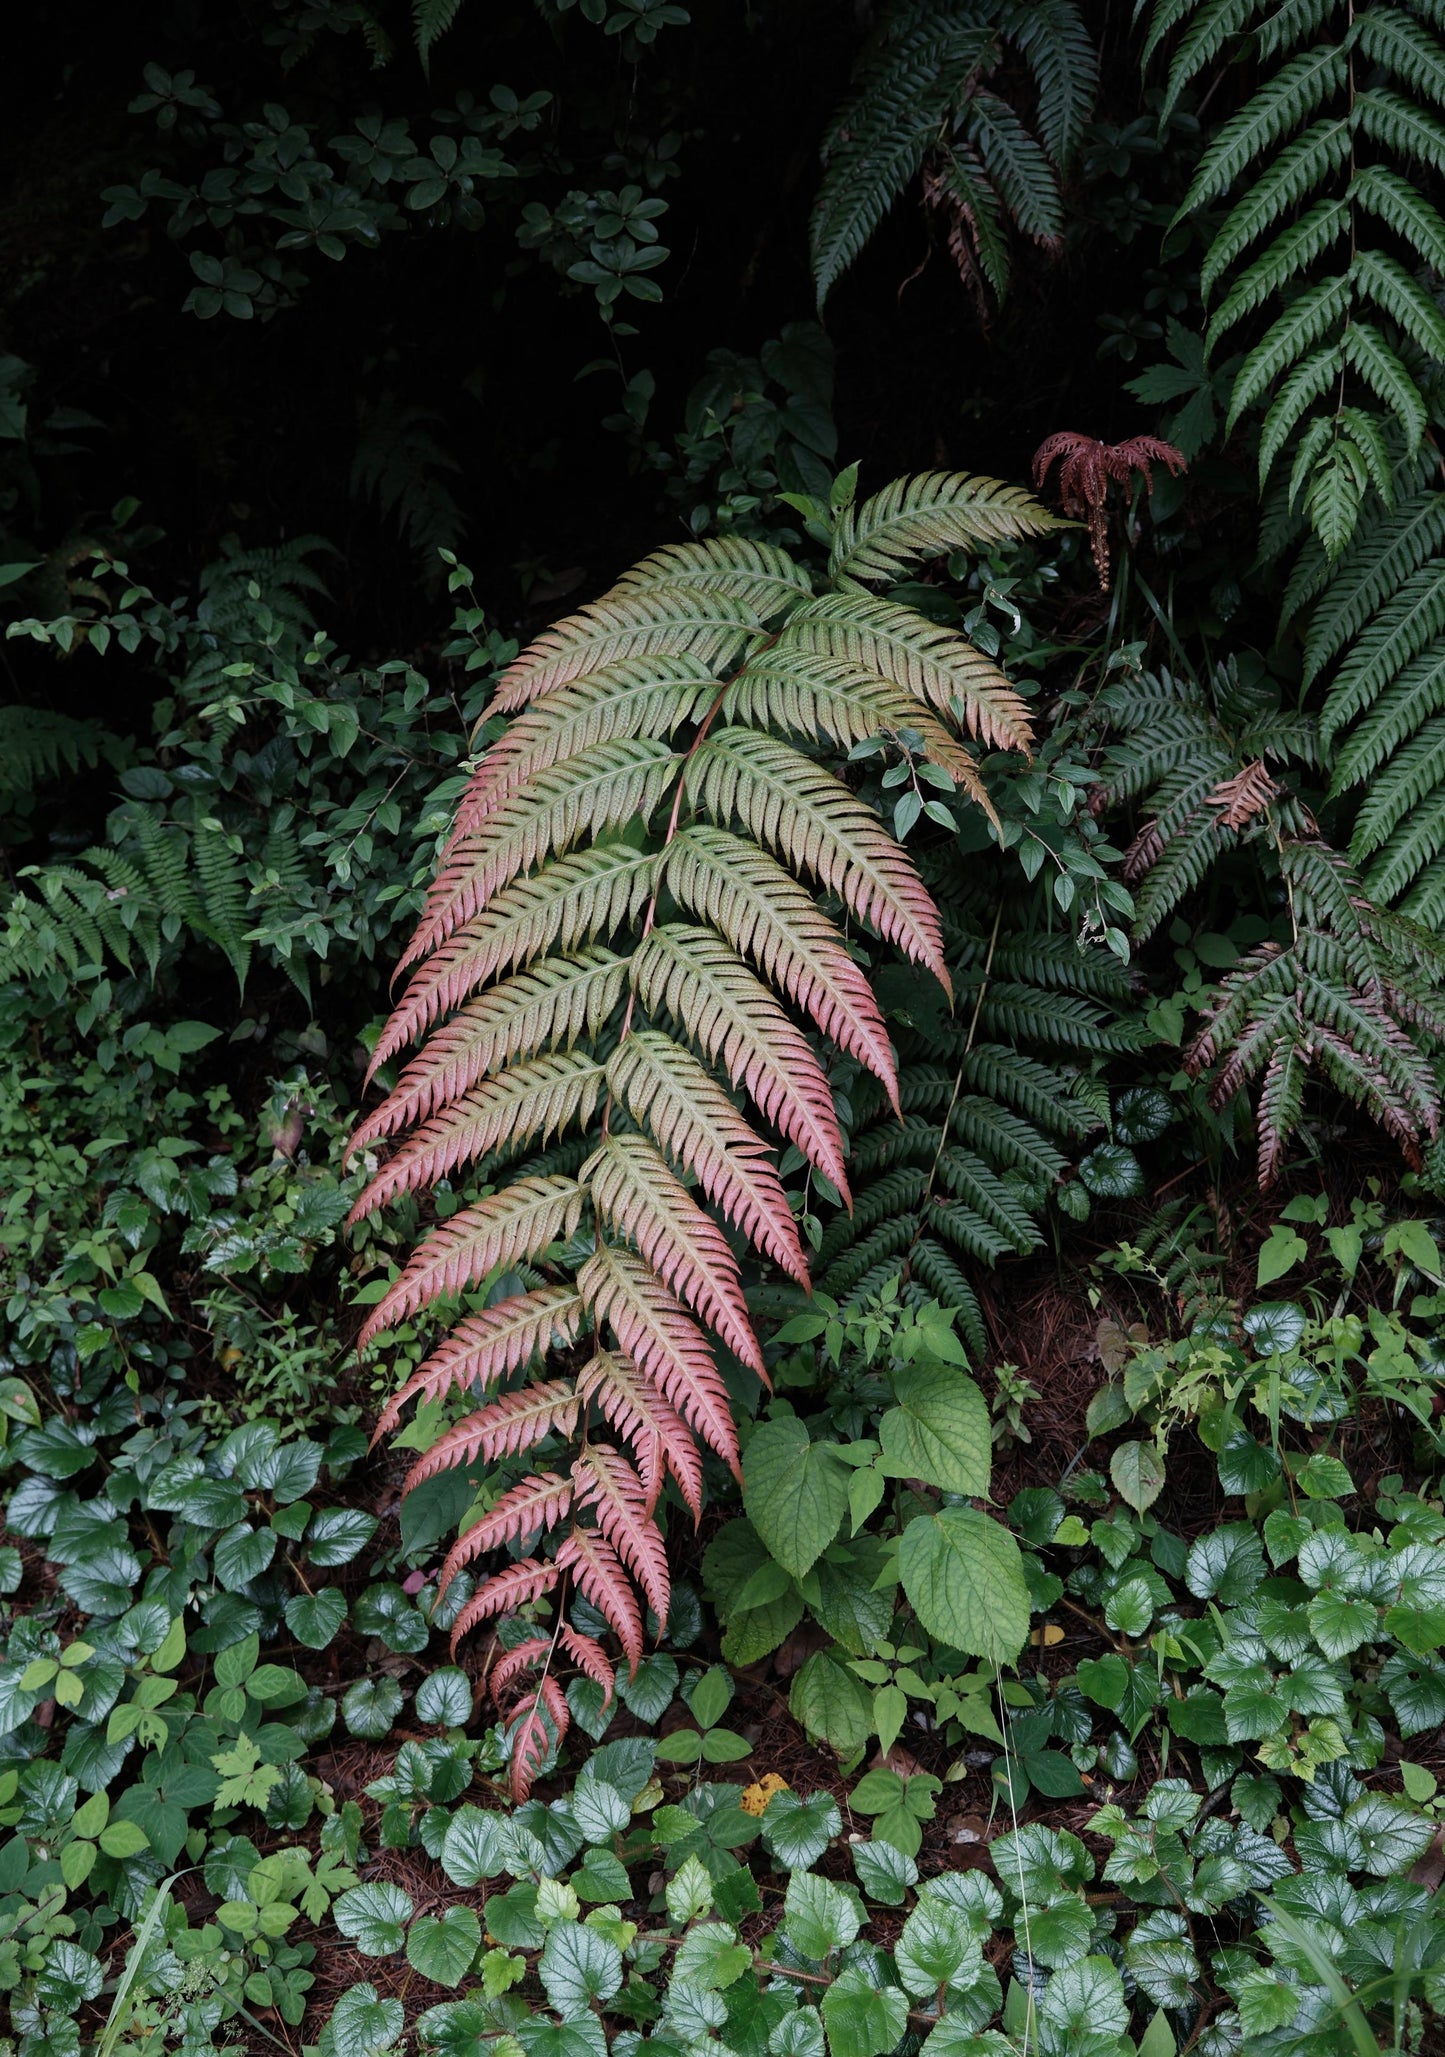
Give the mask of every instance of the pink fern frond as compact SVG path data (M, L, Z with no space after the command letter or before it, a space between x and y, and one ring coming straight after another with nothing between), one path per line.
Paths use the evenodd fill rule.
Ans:
M609 1065L609 1085L630 1113L698 1181L709 1200L734 1222L761 1252L806 1287L809 1274L791 1209L766 1144L740 1115L725 1091L691 1052L655 1030L634 1030L619 1046Z
M653 930L633 959L630 980L650 1015L668 1013L712 1061L722 1063L734 1086L744 1088L763 1115L832 1183L847 1204L848 1194L842 1138L828 1081L810 1045L753 970L711 930L682 924L667 924Z
M767 1378L764 1359L750 1322L736 1260L720 1228L698 1205L648 1137L634 1133L612 1133L579 1173L603 1219L634 1242L648 1263L760 1378Z
M703 1333L675 1297L642 1260L626 1249L611 1245L600 1247L578 1273L578 1288L597 1320L609 1323L622 1350L642 1369L740 1480L739 1452L726 1389Z
M450 1647L454 1657L466 1634L480 1622L498 1615L513 1612L543 1596L557 1584L561 1574L557 1563L525 1558L518 1561L493 1577L465 1603L452 1630Z
M633 1447L650 1506L654 1505L661 1485L660 1462L664 1460L698 1522L701 1517L702 1468L693 1434L663 1393L623 1352L598 1351L577 1376L578 1398L596 1406L612 1428Z
M643 1653L643 1628L641 1615L629 1577L610 1543L599 1533L573 1527L558 1549L556 1563L559 1570L569 1570L579 1591L601 1613L617 1636L629 1664L629 1670L634 1675Z
M620 1452L594 1444L574 1464L572 1473L577 1505L590 1507L598 1526L641 1587L658 1621L665 1623L670 1603L670 1579L663 1539L653 1515L643 1480Z
M459 1389L475 1386L481 1391L496 1384L550 1348L566 1349L579 1338L586 1314L576 1290L566 1285L551 1285L520 1295L512 1295L460 1324L390 1400L379 1417L371 1446L397 1426L404 1408L413 1397L434 1402Z
M403 1273L372 1312L359 1334L358 1348L363 1348L374 1336L417 1313L439 1299L478 1284L496 1269L534 1258L555 1241L569 1237L579 1221L584 1194L577 1181L563 1178L524 1179L464 1210L440 1226L418 1247Z
M483 1459L491 1463L530 1447L551 1433L570 1435L576 1427L580 1404L570 1382L553 1380L505 1395L448 1430L413 1466L402 1487L402 1497L439 1472Z
M578 1668L598 1685L603 1694L603 1712L611 1703L614 1696L614 1678L613 1669L600 1645L590 1637L580 1633L564 1623L559 1631L561 1644Z
M566 1517L572 1504L573 1488L571 1481L550 1473L531 1476L501 1496L497 1503L457 1540L445 1560L438 1578L439 1599L458 1572L477 1557L512 1542L544 1533Z

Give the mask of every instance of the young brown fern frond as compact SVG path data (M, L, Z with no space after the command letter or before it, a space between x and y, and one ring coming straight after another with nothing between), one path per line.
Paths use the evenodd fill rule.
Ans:
M835 582L826 590L777 546L735 538L666 547L624 575L612 592L541 637L505 674L493 708L514 717L474 772L406 963L410 980L376 1048L373 1071L425 1037L384 1104L359 1128L355 1148L395 1148L370 1178L358 1214L478 1171L495 1185L432 1229L363 1326L363 1344L462 1295L484 1295L384 1413L393 1426L405 1399L477 1391L478 1401L413 1468L413 1479L535 1448L539 1475L509 1490L448 1556L446 1578L505 1542L540 1552L488 1579L460 1612L455 1635L551 1593L562 1576L605 1616L631 1665L644 1648L636 1582L659 1621L669 1602L661 1500L669 1479L695 1518L703 1507L705 1451L736 1471L739 1456L723 1362L764 1370L743 1287L746 1264L774 1265L805 1285L809 1271L776 1156L788 1142L845 1196L845 1152L829 1079L830 1047L865 1068L885 1103L898 1104L893 1050L859 947L894 948L947 986L942 927L933 899L907 855L845 780L852 745L903 733L984 808L989 799L965 734L994 749L1029 751L1027 707L997 667L962 636L864 588L942 550L1042 530L1051 520L1027 495L985 479L932 473L841 512ZM547 1656L541 1685L514 1709L513 1766L531 1777L559 1729ZM1000 1213L986 1172L950 1162L950 1205ZM548 1347L569 1348L590 1329L598 1347L585 1365L538 1366ZM543 1170L517 1158L562 1132L581 1146ZM600 1681L601 1652L559 1646ZM523 1294L507 1271L534 1268Z

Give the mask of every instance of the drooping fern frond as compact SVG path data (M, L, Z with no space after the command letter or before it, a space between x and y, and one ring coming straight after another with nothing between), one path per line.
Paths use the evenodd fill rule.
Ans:
M1267 688L1247 686L1226 666L1211 683L1167 672L1133 674L1107 686L1094 702L1093 722L1110 737L1102 757L1094 805L1102 812L1138 804L1146 815L1125 855L1124 875L1135 896L1135 935L1150 936L1201 883L1225 853L1274 832L1313 834L1314 825L1299 799L1270 774L1293 762L1314 766L1320 758L1315 722L1283 707Z
M1210 1072L1211 1099L1220 1106L1245 1084L1260 1081L1256 1118L1259 1184L1267 1187L1282 1168L1286 1147L1303 1117L1306 1080L1312 1070L1393 1136L1410 1162L1418 1165L1424 1146L1440 1132L1440 1094L1429 1050L1445 1042L1445 947L1434 935L1376 907L1362 891L1345 858L1316 840L1281 838L1276 849L1288 907L1288 940L1263 942L1226 975L1213 1010L1184 1060L1191 1073Z
M45 708L8 705L0 707L0 814L26 802L35 789L59 777L64 772L74 773L99 761L104 735L97 722L74 718Z
M1421 178L1445 168L1445 57L1438 10L1428 5L1359 0L1359 4L1264 5L1262 0L1157 0L1145 59L1166 40L1174 41L1163 111L1253 54L1255 89L1223 124L1204 152L1179 214L1201 213L1234 198L1205 255L1200 282L1210 312L1206 350L1240 334L1249 340L1232 388L1227 426L1260 415L1259 480L1288 461L1289 494L1332 559L1348 546L1371 494L1391 505L1393 449L1418 452L1427 426L1427 375L1445 356L1445 322L1435 296L1445 268L1445 218L1421 187Z
M557 1551L489 1581L461 1612L456 1633L550 1592L562 1574L607 1617L631 1663L643 1648L635 1579L659 1620L668 1604L658 1498L668 1477L695 1516L702 1506L702 1450L737 1466L725 1363L764 1368L743 1292L743 1264L769 1263L805 1283L809 1269L776 1159L788 1143L836 1190L847 1191L843 1141L828 1076L829 1047L874 1080L880 1108L899 1104L894 1051L857 944L899 951L946 1004L947 952L937 905L912 862L841 775L852 743L887 732L900 714L915 735L937 734L987 797L963 736L1022 752L1031 740L1026 707L997 667L962 637L867 589L940 552L1049 526L1044 510L993 481L936 474L892 487L840 521L835 584L816 595L805 572L775 547L727 539L660 552L517 659L496 696L513 719L476 770L408 961L411 979L377 1048L373 1069L418 1039L423 1045L353 1146L397 1145L372 1176L357 1213L437 1184L484 1177L489 1188L434 1227L366 1320L361 1341L494 1285L518 1265L538 1281L467 1317L384 1413L391 1427L404 1400L478 1388L480 1404L416 1470L531 1448L545 1468L463 1536L458 1562L556 1530ZM1011 1225L1018 1205L991 1157L973 1170L965 1107L939 1199L939 1235L957 1235L955 1215ZM1028 1155L1029 1118L1005 1115L997 1162ZM569 1154L546 1170L515 1151L560 1134ZM569 1475L563 1454L574 1427L585 1451ZM572 1346L590 1331L593 1353L578 1367Z
M811 224L813 267L819 308L910 184L921 175L926 210L942 223L946 247L983 308L1007 292L1011 263L1007 225L1049 250L1059 247L1063 223L1058 179L1071 161L1091 110L1097 78L1097 56L1075 0L904 0L887 11L855 71L853 92L836 117L824 146L825 169ZM1020 61L1031 78L1035 104L1030 123L990 84L1009 59Z
M165 949L187 934L222 952L243 988L252 953L247 934L251 888L243 867L220 828L197 827L193 833L165 825L145 810L130 815L122 845L92 846L71 864L26 867L20 875L26 886L11 897L0 933L0 977L50 981L97 975L112 960L129 970L143 962L154 975Z
M900 1122L873 1080L861 1080L851 1093L855 1122L848 1162L854 1204L828 1222L814 1267L819 1287L845 1303L861 1303L893 1279L956 1310L970 1347L981 1355L988 1346L975 1281L978 1270L1040 1247L1040 1221L1051 1195L1069 1171L1069 1149L1100 1124L1097 1101L1084 1090L1090 1060L1136 1046L1127 974L1111 954L1078 946L1071 937L1030 936L1024 923L991 925L999 913L958 862L929 879L946 896L949 967L957 1002L951 1016L890 972L882 980L899 1056Z

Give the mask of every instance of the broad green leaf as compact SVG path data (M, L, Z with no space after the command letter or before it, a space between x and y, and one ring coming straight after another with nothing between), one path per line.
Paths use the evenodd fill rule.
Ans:
M796 1579L805 1574L836 1535L847 1507L851 1471L830 1444L811 1441L803 1422L792 1416L760 1424L750 1439L743 1457L745 1513L773 1557Z
M950 1507L935 1515L917 1516L904 1531L897 1560L904 1590L925 1630L953 1648L1003 1666L1014 1661L1028 1636L1029 1596L1017 1543L1000 1523L970 1507Z
M348 1731L359 1739L379 1741L389 1734L403 1704L402 1690L393 1677L383 1675L361 1680L348 1689L342 1700L341 1712Z
M907 2000L896 1987L877 1985L861 1967L851 1967L840 1974L823 1995L821 2007L831 2057L881 2057L899 2042L907 2022Z
M481 1926L476 1912L468 1907L452 1905L438 1917L425 1916L415 1922L407 1938L406 1955L408 1963L423 1977L448 1986L458 1986L470 1969L481 1943Z
M1039 2043L1047 2057L1090 2057L1090 2053L1111 2050L1116 2039L1128 2031L1129 2011L1118 1969L1104 1956L1089 1956L1052 1974L1038 2006Z
M473 1705L472 1684L466 1673L456 1666L444 1666L430 1673L415 1691L415 1709L418 1719L424 1723L451 1728L464 1727L471 1717Z
M574 2018L589 2012L593 2002L604 2003L618 1992L622 1983L622 1954L616 1944L595 1929L573 1921L551 1927L538 1967L538 1974L552 2006L565 2018Z
M883 1414L878 1434L882 1450L877 1469L890 1478L919 1478L945 1491L972 1496L987 1495L991 1471L992 1437L987 1404L973 1380L959 1368L921 1354L894 1374L895 1406Z
M503 1828L506 1816L468 1804L458 1808L447 1827L440 1860L447 1877L456 1885L471 1888L498 1875L504 1868Z
M344 1594L336 1587L325 1587L315 1594L296 1594L286 1601L284 1612L287 1625L298 1642L308 1649L325 1650L334 1639L346 1620L347 1604Z
M1086 1955L1094 1929L1094 1917L1082 1898L1076 1892L1061 1896L1040 1907L1029 1909L1025 1935L1030 1955L1039 1963L1051 1969L1057 1969L1077 1962Z
M805 1798L787 1788L772 1795L762 1816L762 1838L765 1846L779 1863L790 1869L806 1868L819 1858L831 1840L842 1832L842 1817L831 1795L823 1790Z
M1224 1525L1197 1538L1189 1549L1184 1581L1193 1595L1201 1600L1214 1598L1229 1607L1251 1597L1267 1574L1264 1553L1253 1526L1242 1523Z
M1159 1496L1165 1483L1165 1469L1153 1445L1132 1440L1118 1446L1111 1455L1110 1475L1121 1498L1137 1512L1144 1513Z
M794 1871L790 1877L784 1904L784 1931L788 1942L806 1961L821 1962L854 1940L864 1923L864 1911L860 1899L854 1890L812 1873Z
M712 1882L706 1870L696 1857L690 1856L684 1860L665 1887L665 1902L669 1919L678 1928L685 1927L688 1922L709 1912L713 1901Z
M688 1931L675 1955L672 1977L711 1990L726 1989L752 1966L752 1952L748 1946L739 1942L736 1930L728 1923L714 1920L696 1922Z
M789 1698L790 1711L806 1732L827 1742L842 1756L862 1748L871 1733L871 1695L842 1660L830 1650L815 1651L802 1665L794 1679Z
M332 1917L341 1933L351 1939L363 1955L385 1957L402 1949L405 1925L412 1915L413 1904L408 1894L398 1886L383 1882L375 1882L352 1888L341 1895L332 1906Z
M918 1884L918 1868L912 1856L897 1849L895 1845L885 1841L870 1840L851 1844L851 1854L859 1885L868 1897L886 1905L898 1906L903 1904L907 1891Z
M942 1901L923 1901L910 1913L894 1951L899 1978L906 1990L917 1998L932 1997L942 1985L972 1985L982 1968L981 1944L961 1912Z

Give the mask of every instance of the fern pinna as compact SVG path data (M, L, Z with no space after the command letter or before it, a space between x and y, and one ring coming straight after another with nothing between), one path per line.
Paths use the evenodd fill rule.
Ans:
M1260 486L1288 458L1287 489L1332 558L1348 545L1370 492L1391 504L1396 450L1419 452L1429 419L1425 389L1431 368L1445 356L1445 322L1434 295L1445 272L1445 219L1419 185L1445 170L1445 12L1436 0L1288 0L1156 0L1144 61L1168 39L1175 39L1162 112L1226 66L1254 79L1254 90L1224 122L1203 154L1179 214L1205 214L1212 230L1201 270L1209 352L1252 336L1233 382L1228 425L1260 412ZM1222 221L1206 212L1233 196Z
M912 181L922 173L922 196L929 216L940 225L948 252L983 309L990 293L1001 302L1011 279L1011 227L1050 251L1062 247L1063 219L1060 184L1090 117L1097 80L1097 55L1075 0L908 0L887 10L855 73L852 95L839 111L824 146L825 170L810 226L813 264L819 308ZM1037 103L1031 128L991 83L1010 59L1023 61Z
M642 1595L660 1622L670 1599L657 1510L668 1480L696 1519L702 1503L701 1445L736 1470L738 1450L718 1348L763 1375L739 1263L748 1251L805 1285L809 1268L774 1159L781 1140L846 1198L849 1176L821 1044L831 1044L899 1098L887 1027L849 936L877 934L933 980L948 982L939 913L910 859L826 761L862 741L907 730L980 806L990 806L973 748L1028 750L1028 714L1006 677L966 639L881 594L911 563L1054 525L1025 493L984 479L936 473L900 482L838 518L824 591L779 547L732 538L666 547L634 568L600 601L542 636L503 676L493 709L512 718L475 773L405 961L412 976L376 1048L373 1072L409 1044L423 1045L353 1147L402 1138L363 1192L356 1216L479 1166L489 1188L432 1230L361 1329L363 1347L390 1327L532 1270L453 1329L384 1413L384 1430L408 1400L476 1391L481 1403L420 1460L409 1484L446 1467L535 1449L558 1453L467 1529L446 1560L440 1585L505 1544L527 1552L481 1586L456 1617L455 1638L569 1585L610 1623L631 1665L643 1652ZM545 1675L514 1711L514 1768L520 1790L565 1724L566 1705L546 1669L550 1638L530 1646ZM515 1163L529 1145L581 1135L550 1167ZM601 1650L569 1628L563 1647L601 1678Z

